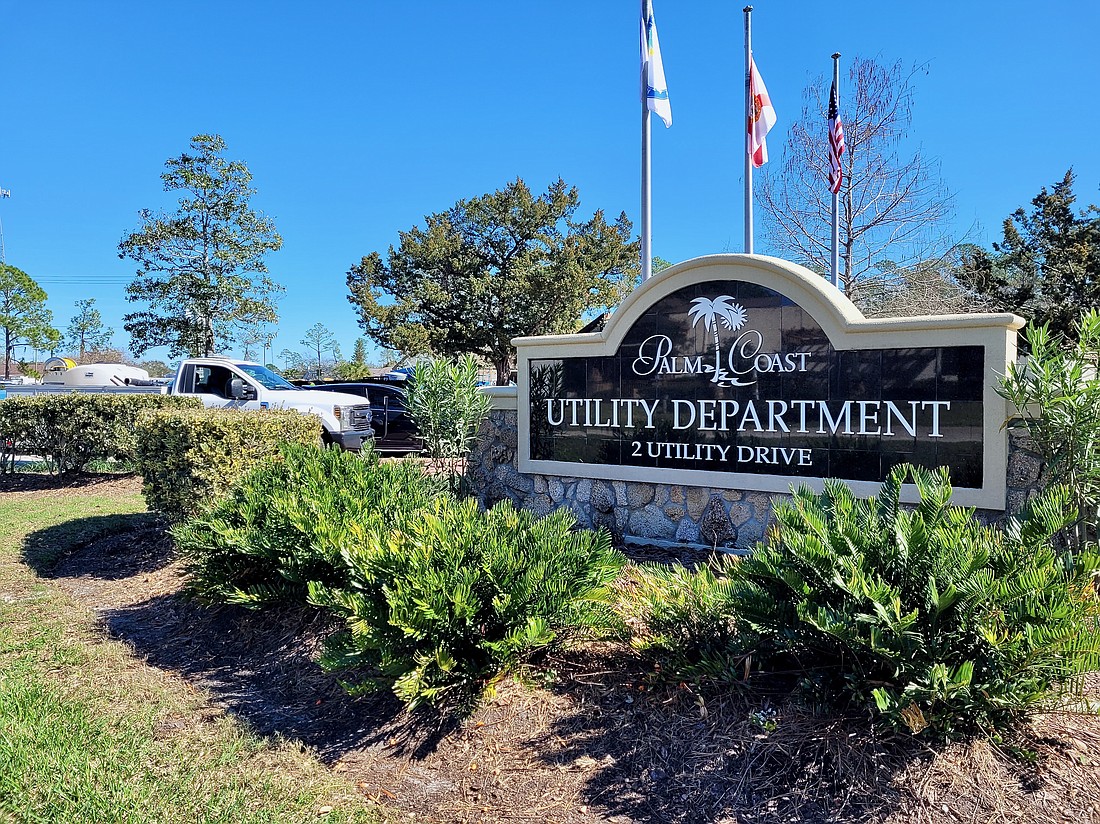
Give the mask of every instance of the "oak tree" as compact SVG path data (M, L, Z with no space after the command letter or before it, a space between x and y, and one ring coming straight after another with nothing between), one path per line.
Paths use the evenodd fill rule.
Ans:
M617 305L634 286L639 270L638 245L631 237L631 224L625 214L610 224L599 210L588 220L578 220L579 192L559 178L537 197L520 178L500 190L456 203L449 210L425 216L424 224L400 233L399 243L384 256L374 251L348 272L349 300L358 310L361 328L378 345L411 356L426 354L449 356L473 355L495 366L498 383L506 384L515 362L512 337L575 332L586 315Z

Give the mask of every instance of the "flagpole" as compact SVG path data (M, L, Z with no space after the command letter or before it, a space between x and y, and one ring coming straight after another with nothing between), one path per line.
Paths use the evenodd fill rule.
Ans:
M745 171L744 176L745 182L744 205L745 218L744 235L744 251L748 254L753 254L753 203L752 180L753 174L751 132L749 125L752 121L753 102L751 98L751 18L752 6L747 6L743 9L745 16L745 116L744 123L745 149L744 153Z
M651 120L647 102L643 95L642 102L642 161L641 184L641 278L643 282L649 279L652 274L651 230L651 168L650 157L651 135ZM646 80L643 75L643 87Z
M646 23L648 19L648 4L651 0L641 0L642 40L643 57L641 69L641 81L642 146L641 155L642 164L641 177L641 237L640 242L641 264L641 279L643 283L652 276L651 197L651 122L647 92L648 80L648 57L645 52L646 42Z
M835 287L840 287L839 271L839 189L832 193L832 282ZM839 81L839 63L840 53L834 53L832 57L834 62L833 73L833 88L835 89L838 109L840 96ZM832 129L831 122L828 128Z

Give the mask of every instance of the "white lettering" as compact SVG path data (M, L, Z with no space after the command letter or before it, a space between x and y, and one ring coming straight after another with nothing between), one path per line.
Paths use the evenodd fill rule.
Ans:
M719 429L721 431L729 431L728 419L736 416L739 409L739 402L730 400L721 400L720 405L721 415Z
M645 428L650 429L655 428L653 421L653 415L660 402L659 400L654 399L651 406L645 399L640 399L636 402L640 404L645 412L647 421Z
M635 374L641 376L652 375L660 366L662 362L672 351L672 341L668 336L660 335L653 335L646 339L639 347L639 354L632 364L632 368Z
M563 402L570 404L572 412L572 419L571 426L578 426L578 406L584 403L584 399L568 399Z
M895 435L891 425L891 419L895 418L912 437L916 436L916 424L918 402L914 401L910 402L911 412L911 419L907 420L903 415L901 411L895 403L891 401L885 401L886 407L886 418L884 435L890 436Z
M716 430L715 415L716 400L698 400L699 425L698 429L710 431Z
M762 427L753 401L750 401L746 404L745 409L738 427L738 431L744 431L746 427L746 422L751 417L753 423L756 431L760 431Z
M922 409L930 406L932 409L932 425L929 437L943 437L940 431L940 407L950 411L951 401L924 401L921 403Z
M694 405L691 401L676 399L673 402L673 408L674 416L673 429L685 429L694 424L696 417L696 410ZM681 423L681 410L684 409L691 414L686 422Z
M547 409L547 421L552 426L559 426L563 424L564 420L564 402L559 399L546 399ZM559 413L557 420L554 419L553 408L556 403Z
M782 432L786 432L790 431L782 416L788 411L788 406L786 402L779 400L768 400L768 407L769 425L767 431L773 432L777 431L776 427L777 422ZM781 407L781 410L777 412L777 407Z
M843 403L842 410L834 420L825 401L818 401L819 417L819 425L818 434L826 434L825 424L827 419L830 428L830 432L835 434L841 422L844 422L844 434L851 434L850 411L851 402L847 401Z
M807 406L813 407L818 401L806 400L792 400L790 405L799 407L799 427L798 431L801 433L807 433L806 416L806 410Z
M859 414L860 422L859 435L880 434L881 429L878 423L878 415L879 401L859 401L860 412ZM868 423L873 423L875 427L873 430L868 429Z

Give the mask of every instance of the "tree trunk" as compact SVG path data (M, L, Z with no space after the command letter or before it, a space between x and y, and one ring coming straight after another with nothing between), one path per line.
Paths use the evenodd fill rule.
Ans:
M494 367L496 371L496 386L504 386L508 385L511 371L511 358L510 355L502 358L494 360Z

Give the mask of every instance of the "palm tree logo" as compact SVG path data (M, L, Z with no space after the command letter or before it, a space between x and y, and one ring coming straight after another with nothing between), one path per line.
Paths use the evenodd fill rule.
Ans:
M712 332L715 352L715 362L713 367L706 367L706 371L713 372L712 382L727 385L745 385L722 369L719 325L731 331L736 331L745 324L747 317L746 310L729 295L721 295L714 298L700 297L692 300L688 313L692 320L693 328L702 322L705 329Z

